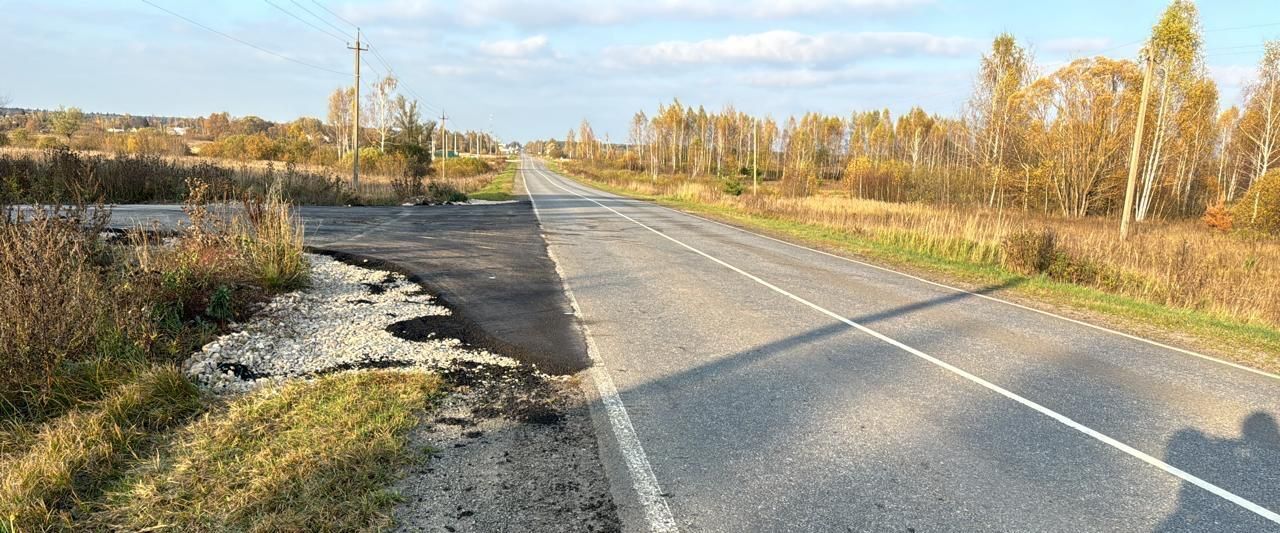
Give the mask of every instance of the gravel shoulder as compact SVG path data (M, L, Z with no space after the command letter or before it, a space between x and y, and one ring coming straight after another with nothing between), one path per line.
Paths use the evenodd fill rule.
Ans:
M308 254L313 269L310 288L276 298L235 331L205 346L184 364L183 370L196 382L218 394L237 394L298 379L312 379L328 374L390 368L439 374L448 394L429 411L419 427L411 433L409 445L423 456L393 488L402 499L393 514L398 528L405 531L618 531L620 526L600 457L585 397L575 377L547 375L527 365L468 343L469 324L460 323L454 312L400 273L356 267L328 256Z

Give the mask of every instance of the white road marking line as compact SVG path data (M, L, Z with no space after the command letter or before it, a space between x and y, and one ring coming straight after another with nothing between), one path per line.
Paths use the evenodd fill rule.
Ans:
M720 221L669 207L653 202L647 202L615 195L619 201L634 202L657 207L682 215L718 225L761 238L833 258L897 275L949 290L962 293L1070 322L1079 325L1152 345L1270 378L1280 380L1280 374L1272 373L1190 350L1169 345L1088 322L1064 316L1048 311L933 281L893 269L828 252L763 234Z
M674 518L638 437L625 406L591 336L583 322L581 310L563 272L551 249L550 242L547 242L547 249L560 277L575 314L579 319L588 347L588 352L593 364L589 370L606 411L615 438L631 478L633 487L641 504L650 529L655 532L678 532ZM520 173L540 227L542 218L533 192L529 190L526 172Z
M795 301L926 361L1032 409L1086 435L1183 480L1199 487L1276 524L1280 524L1280 514L1263 507L1216 485L1175 467L1061 414L955 366L938 359L791 293L741 269L642 223L600 202L559 185L539 169L535 169L547 183L593 203L647 230L735 272Z

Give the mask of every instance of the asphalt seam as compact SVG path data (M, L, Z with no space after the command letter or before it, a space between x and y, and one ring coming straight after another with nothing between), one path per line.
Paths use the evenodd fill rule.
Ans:
M614 437L631 477L632 487L643 509L649 530L665 533L678 531L675 521L624 404L582 317L581 309L548 242L547 251L562 281L562 285L582 328L587 345L588 355L593 364L589 370L609 420ZM543 221L534 194L527 186L526 172L522 170L520 174L540 227Z
M1280 514L1265 508L1249 500L1182 470L1046 407L955 366L943 361L791 293L737 267L653 228L600 202L558 184L540 169L534 168L541 178L549 184L597 205L647 230L793 300L919 358L1014 401L1057 421L1062 424L1228 501L1276 524L1280 524Z

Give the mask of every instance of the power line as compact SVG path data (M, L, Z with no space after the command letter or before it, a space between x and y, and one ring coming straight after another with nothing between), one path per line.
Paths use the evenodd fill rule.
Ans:
M322 28L304 19L276 4L269 0L263 0L269 5L295 19L312 28L336 39L340 42L346 43L347 39Z
M348 73L342 72L306 62L268 49L220 31L158 5L148 0L141 0L142 2L179 19L223 37L262 52L303 66L330 73L345 76Z
M1242 26L1210 29L1206 30L1202 30L1202 33L1211 33L1242 30L1276 26L1280 26L1280 22ZM1148 39L1144 39L1115 46L1097 52L1097 54L1101 54L1136 45L1144 44Z
M322 4L316 0L311 0L313 4L314 4L330 14L339 20L349 25L354 28L358 28L359 26L345 19Z
M1263 44L1251 44L1249 45L1243 45L1223 47L1211 48L1204 49L1208 52L1226 50L1245 49L1260 49L1266 46Z
M311 11L301 4L296 0L290 0L290 2L307 14L326 25L335 30L340 34L344 34L346 30L338 27L329 22L326 18L320 16Z
M1280 22L1275 22L1269 23L1235 27L1212 29L1202 31L1206 33L1242 30L1247 29L1252 29L1265 27L1280 26Z
M441 112L440 109L432 105L423 98L406 82L401 84L403 88L421 104L429 110L435 112ZM382 64L386 68L388 75L394 74L395 70L383 56L378 52L378 48L366 39L366 43L375 56Z
M388 75L394 74L395 70L380 52L379 53L377 48L366 36L363 42L370 50L385 69ZM401 86L423 106L430 111L443 113L440 108L432 105L420 95L407 83L401 80ZM311 0L311 3L323 10L336 19L354 28L359 28L356 24L344 18L317 0ZM366 61L364 64L372 68ZM332 26L326 19L325 23Z

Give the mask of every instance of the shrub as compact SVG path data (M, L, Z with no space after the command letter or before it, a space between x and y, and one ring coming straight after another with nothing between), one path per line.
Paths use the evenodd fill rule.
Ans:
M744 185L740 179L732 177L726 177L721 179L721 191L725 194L733 196L740 196L744 191Z
M1047 271L1055 260L1056 244L1056 238L1054 232L1050 229L1046 228L1041 230L1022 230L1006 236L1001 245L1003 265L1016 272L1027 275L1034 275Z
M424 186L422 176L407 173L392 180L391 185L394 193L398 198L402 199L422 196L424 192Z
M1222 204L1217 204L1207 208L1205 213L1201 219L1208 227L1221 231L1231 231L1233 224L1233 218L1231 212Z
M33 141L29 132L25 129L18 129L9 133L9 141L13 146L22 147L28 147L32 145Z
M490 165L483 159L472 157L440 159L433 162L436 176L452 178L468 177L487 173L492 171Z
M1272 234L1280 234L1280 169L1274 169L1258 179L1256 183L1252 184L1245 195L1232 209L1232 215L1236 226L1263 233Z
M433 181L428 184L427 191L427 198L429 202L438 204L449 203L466 202L468 199L467 195L461 192L452 185L440 182Z
M0 147L8 146L10 142L8 136L4 132L0 132Z
M58 368L66 362L86 357L95 346L98 333L103 324L104 310L110 306L110 294L94 263L98 253L95 235L80 226L78 218L90 216L85 210L66 211L41 207L26 216L7 209L0 218L0 266L0 334L0 365L5 369L0 374L0 400L12 404L21 396L42 396L49 391Z

